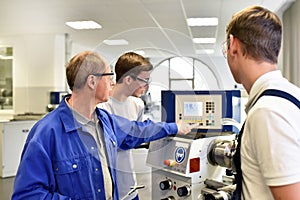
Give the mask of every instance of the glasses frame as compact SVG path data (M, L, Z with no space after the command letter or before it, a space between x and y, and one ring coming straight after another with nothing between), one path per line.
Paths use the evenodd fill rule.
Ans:
M110 76L111 76L109 79L110 83L111 82L115 81L113 79L114 73L112 72L108 73L97 73L89 74L88 76L92 75L97 77Z
M151 78L147 79L144 79L139 77L135 75L131 75L131 77L146 84L147 85L149 85L151 82Z
M222 41L221 47L223 55L225 58L226 60L227 58L227 53L230 47L230 39L231 37L228 38L228 39L223 42ZM233 37L231 38L235 38L239 40L237 41L239 41L244 44L244 45L249 46L249 43L246 41L242 40L235 36L231 34L229 35Z
M108 73L98 73L91 74L89 75L99 76L97 77L106 76L112 76L115 74L112 72Z
M223 42L222 41L221 47L224 58L227 59L227 53L229 49L230 45L230 38L228 38L228 39Z

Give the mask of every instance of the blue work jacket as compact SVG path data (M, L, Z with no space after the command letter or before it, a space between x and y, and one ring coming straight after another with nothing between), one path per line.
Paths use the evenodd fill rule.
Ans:
M61 200L66 199L79 200L106 200L105 196L104 183L100 159L96 142L92 136L74 118L72 112L63 99L58 108L57 108L35 124L29 134L23 150L20 163L15 180L12 200L44 200L49 199ZM116 156L118 148L125 149L129 149L138 146L142 143L158 139L170 135L176 134L178 129L175 123L154 123L149 120L142 122L130 121L124 118L110 114L104 110L97 108L95 109L103 131L108 163L113 185L113 200L119 200L116 177Z

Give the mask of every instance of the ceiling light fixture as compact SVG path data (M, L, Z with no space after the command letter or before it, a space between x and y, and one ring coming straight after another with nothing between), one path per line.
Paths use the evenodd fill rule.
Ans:
M210 17L212 18L188 18L187 20L187 24L190 26L217 26L218 24L218 18L214 17Z
M128 45L129 43L127 40L123 39L117 39L113 40L104 40L103 43L109 45Z
M94 21L68 21L70 22L66 22L66 26L67 25L72 28L75 29L79 30L88 29L101 29L102 27L101 25Z
M146 54L145 51L141 50L136 50L132 52L134 52L134 53L144 56Z
M215 52L214 49L198 49L197 51L196 49L196 54L213 54Z
M193 38L193 43L200 44L212 44L216 43L216 38Z

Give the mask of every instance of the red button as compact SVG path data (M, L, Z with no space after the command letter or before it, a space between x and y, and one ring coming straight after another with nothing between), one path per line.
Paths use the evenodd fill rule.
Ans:
M168 160L164 160L164 165L172 167L176 165L176 161L174 160L166 159Z

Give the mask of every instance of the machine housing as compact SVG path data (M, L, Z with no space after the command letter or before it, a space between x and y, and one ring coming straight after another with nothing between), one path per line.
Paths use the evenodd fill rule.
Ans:
M233 125L224 124L224 119L228 121L240 122L240 91L236 90L230 91L162 91L162 119L168 122L172 122L180 120L188 124L192 127L192 132L184 137L167 137L150 143L147 160L147 164L152 167L152 199L173 199L180 200L205 199L205 194L209 191L205 182L208 180L216 180L221 182L226 169L224 166L230 166L230 161L227 156L230 154L231 146L235 138L235 133L238 133L238 128ZM222 163L223 167L217 164Z

